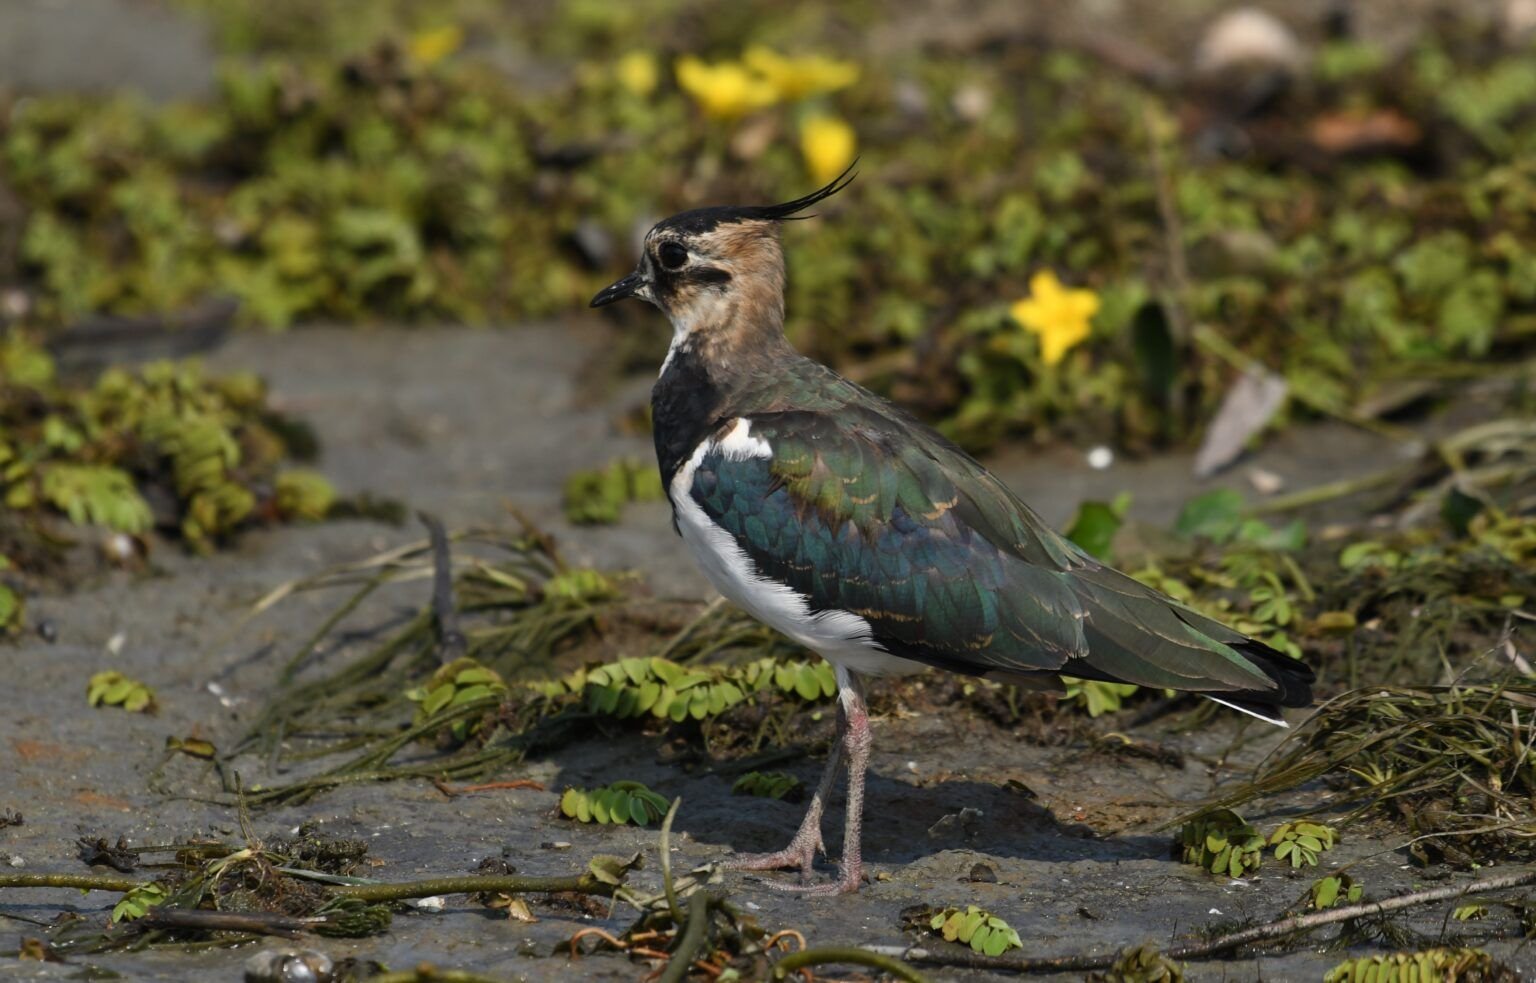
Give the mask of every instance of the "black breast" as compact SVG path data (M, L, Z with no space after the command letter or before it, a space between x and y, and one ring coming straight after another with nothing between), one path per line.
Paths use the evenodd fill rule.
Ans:
M701 361L690 349L676 350L652 391L653 433L662 482L666 488L683 462L687 460L699 444L721 425L721 393L712 383Z

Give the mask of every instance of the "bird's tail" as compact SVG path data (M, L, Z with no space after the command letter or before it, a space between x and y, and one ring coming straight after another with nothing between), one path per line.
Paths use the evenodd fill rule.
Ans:
M1254 639L1246 639L1231 646L1257 667L1277 685L1277 691L1260 694L1250 693L1203 693L1208 699L1281 727L1288 727L1279 710L1283 707L1305 707L1313 703L1312 687L1315 677L1313 670L1306 664Z

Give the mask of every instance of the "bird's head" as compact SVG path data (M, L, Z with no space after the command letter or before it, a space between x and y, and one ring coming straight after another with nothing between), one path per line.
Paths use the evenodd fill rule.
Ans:
M676 342L698 333L735 333L759 326L778 330L783 324L784 261L778 233L780 222L802 217L796 213L840 191L853 177L852 167L818 191L782 204L762 206L718 206L685 211L657 223L645 237L640 260L634 272L603 289L590 302L595 308L633 296L660 307L674 326Z

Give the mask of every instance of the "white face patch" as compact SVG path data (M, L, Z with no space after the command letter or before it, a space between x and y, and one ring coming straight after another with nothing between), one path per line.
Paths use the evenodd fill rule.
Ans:
M750 421L740 418L722 440L705 440L675 475L668 490L680 533L705 575L720 593L761 621L841 667L861 674L876 675L904 674L921 670L923 664L892 656L873 640L871 626L864 618L844 610L811 611L809 599L786 584L759 575L754 563L726 529L714 523L690 495L695 472L706 455L719 448L729 460L772 457L772 449L766 440L751 435Z

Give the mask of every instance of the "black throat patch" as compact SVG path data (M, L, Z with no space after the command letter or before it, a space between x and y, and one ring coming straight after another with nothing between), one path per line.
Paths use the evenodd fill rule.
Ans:
M652 391L653 434L663 488L668 488L679 468L692 454L696 447L724 422L720 415L722 394L712 382L702 361L690 346L675 350Z

